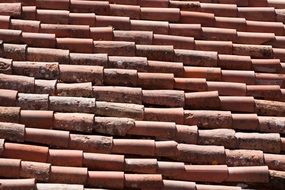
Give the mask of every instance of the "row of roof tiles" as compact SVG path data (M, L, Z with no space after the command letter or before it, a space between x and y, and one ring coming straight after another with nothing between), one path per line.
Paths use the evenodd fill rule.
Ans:
M31 6L35 6L40 9L70 10L72 12L77 12L90 13L90 12L101 15L126 16L135 19L163 20L175 22L179 22L184 15L179 11L182 10L212 13L217 16L232 17L238 17L245 18L251 20L274 21L283 21L282 9L280 10L273 7L239 7L235 4L221 4L192 2L192 3L187 2L175 1L169 1L169 6L166 8L159 7L159 8L154 5L148 5L148 7L144 7L143 5L123 5L118 2L120 4L111 4L107 1L95 1L78 0L64 1L60 0L51 2L49 1L39 1L35 1L28 4ZM13 6L16 13L12 13L12 15L17 16L21 11L18 4L6 4L6 6ZM11 15L11 9L8 11L4 9L3 14Z
M273 134L269 134L253 133L255 134L237 133L231 129L202 130L200 135L199 130L195 127L188 128L188 126L176 125L172 123L143 121L135 121L132 119L108 117L96 117L92 114L60 113L54 113L51 111L44 111L20 110L19 108L5 107L1 107L1 121L8 122L20 122L27 125L28 127L45 128L49 128L79 132L92 133L92 131L98 133L118 136L133 135L155 137L158 139L173 139L180 142L209 145L210 144L221 145L230 148L259 149L268 152L280 152L283 148L283 143L284 139L280 137L279 133L283 134L283 124L269 126L269 124L274 124L274 122L284 122L282 118L258 116L254 114L250 115L242 114L232 114L232 122L227 126L220 126L240 130L248 130L265 132L269 132ZM212 125L208 126L201 124L203 120L202 116L197 116L199 112L191 111L189 112L196 115L196 123L198 123L200 127L207 127L211 129ZM251 142L247 139L253 138L252 136L255 136L257 142ZM214 114L207 114L213 117L218 117ZM266 144L268 139L270 141ZM222 112L217 112L221 114ZM40 122L45 121L45 123Z
M47 147L10 143L5 143L5 147L2 153L4 157L9 156L9 159L5 158L0 158L0 164L1 170L0 175L1 177L10 178L28 177L36 178L40 181L45 182L49 181L50 166L65 170L66 175L74 173L78 169L79 171L83 169L91 171L97 171L102 174L101 170L106 171L106 174L111 174L110 170L123 173L124 172L128 173L133 172L139 174L160 174L164 178L175 180L193 181L202 182L213 182L220 183L228 181L230 182L265 183L269 181L269 170L267 166L249 166L229 167L225 165L187 165L182 162L157 161L157 159L145 158L125 158L121 155L112 155L93 153L88 153L77 150L71 150L49 149ZM70 179L62 172L62 176L49 182L61 183L84 184L84 182L80 182ZM260 165L263 160L260 156L260 153L256 151L257 155L250 154L245 156L255 158L250 162ZM24 172L25 176L21 176L21 159L25 160L24 163L31 163L31 166L26 168L27 171L29 167L31 172ZM272 158L270 154L266 154L266 164L277 160ZM242 151L236 150L231 155L239 155L241 158ZM26 151L29 149L34 148L35 150ZM43 168L47 172L41 172ZM21 154L15 152L20 150ZM45 151L40 153L39 150ZM69 160L68 162L61 159Z

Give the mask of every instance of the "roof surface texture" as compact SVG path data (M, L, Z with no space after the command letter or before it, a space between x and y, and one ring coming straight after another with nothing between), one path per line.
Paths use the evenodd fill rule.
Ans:
M239 190L243 189L270 190L285 190L285 18L285 1L278 0L110 0L0 0L0 190L93 190L98 189L161 190Z

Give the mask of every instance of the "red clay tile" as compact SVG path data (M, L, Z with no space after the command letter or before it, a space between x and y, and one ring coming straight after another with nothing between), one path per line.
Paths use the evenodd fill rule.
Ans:
M184 123L183 108L145 108L144 115L144 120L153 121L159 121L174 122L178 124L182 124Z
M88 173L87 168L71 167L53 166L51 166L51 168L49 182L56 183L61 183L80 184L86 184L87 179L88 177Z
M209 145L213 144L214 145L223 146L227 148L231 148L232 149L237 148L237 144L235 137L235 131L232 129L212 129L210 130L199 130L198 133L198 144L203 145Z
M263 150L264 152L275 153L280 153L280 134L276 133L263 134L257 133L245 133L237 132L235 135L237 139L238 143L238 147L242 149L248 149L259 150Z
M94 41L94 53L107 53L108 55L125 56L134 56L135 54L136 49L135 48L135 44L134 42L116 41Z
M0 106L0 121L3 122L19 122L20 116L20 108L18 107L6 107Z
M175 24L171 23L170 25L169 23L169 34L172 35L185 36L189 37L200 38L202 33L202 29L200 24Z
M22 10L22 6L21 3L1 3L0 7L0 11L2 15L6 15L16 17L20 17L21 15Z
M0 89L0 104L3 106L16 106L17 95L18 93L17 91L13 90Z
M21 41L21 37L22 31L20 30L14 30L4 29L0 29L0 34L1 40L2 38L4 42L17 43L19 43Z
M254 44L258 45L267 44L271 44L275 41L275 37L274 33L266 33L248 32L237 32L237 34L238 38L236 42L242 44Z
M208 91L218 91L219 95L225 95L229 96L232 95L245 96L246 94L246 84L242 83L224 82L220 82L208 81L207 83ZM204 91L206 91L205 89Z
M228 167L225 165L219 165L213 166L209 165L203 166L205 165L186 165L185 168L186 171L182 174L184 175L179 175L177 178L181 180L193 181L198 182L196 181L207 182L213 182L220 183L227 179L228 175Z
M275 36L275 39L270 43L273 47L280 48L284 48L284 40L285 40L284 36Z
M58 184L50 183L37 183L36 186L37 190L42 190L53 189L62 190L66 189L81 190L87 189L88 190L86 187L85 189L83 185L69 184L62 184L56 183ZM91 190L90 188L89 190Z
M279 22L276 22L252 21L247 20L246 23L246 31L249 32L260 32L271 33L275 33L275 35L280 35L281 37L284 33L284 27L283 23Z
M229 166L259 166L264 165L264 155L262 151L256 150L226 150L226 164Z
M207 91L207 86L206 79L198 78L175 78L174 89L178 89L188 91Z
M215 21L215 15L211 13L200 12L184 11L180 11L181 17L180 21L181 23L194 24L201 24L203 26L213 26Z
M208 12L213 13L217 16L227 16L234 17L238 16L238 9L237 5L234 4L236 3L230 4L221 4L224 2L219 2L219 4L217 3L202 3L200 4L201 8L200 10L203 12Z
M141 0L140 2L139 0L139 5L142 7L163 7L167 8L169 4L169 1L167 0Z
M35 80L35 87L34 92L38 94L41 93L52 95L55 95L55 91L57 80Z
M184 77L189 78L205 78L207 80L221 80L221 70L220 68L212 67L195 67L197 66L191 67L185 66L184 69Z
M247 88L247 96L253 96L259 98L263 98L268 99L268 98L272 99L275 98L279 98L281 95L280 86L276 85L248 85Z
M157 170L159 174L160 173L164 176L171 177L171 178L181 174L185 172L185 166L183 162L172 162L162 161L158 161L158 166Z
M37 20L38 20L44 23L53 24L68 24L69 22L69 11L61 10L55 10L41 9L37 9L36 12L37 16L36 14Z
M266 164L269 168L270 169L277 170L281 171L280 170L284 171L285 169L285 164L284 155L268 154L264 154L264 159Z
M69 13L69 24L76 25L82 25L95 26L95 21L96 17L94 13Z
M209 185L197 184L196 186L196 190L242 190L242 188L240 187L235 186L231 186L215 185Z
M280 116L284 116L284 102L273 101L265 100L255 100L256 108L256 110L257 114L262 115Z
M235 40L237 37L237 31L234 29L217 28L211 27L202 27L202 35L201 39L208 40L216 40L231 41L235 41Z
M210 165L224 164L226 158L225 151L224 147L220 146L205 146L197 145L183 144L179 144L177 148L178 148L178 153L179 151L177 158L182 161L187 162L194 164L212 164Z
M39 21L29 20L23 20L15 19L11 19L10 24L10 29L18 30L22 30L24 32L31 32L35 33L39 32L40 24L40 22Z
M153 33L150 31L113 31L114 35L114 40L119 41L126 41L135 42L137 44L146 44L151 45L152 43L153 37Z
M0 138L5 139L11 141L18 142L22 142L24 141L25 131L25 126L23 125L14 123L0 122L1 130L0 128L1 132Z
M95 98L74 97L64 97L54 96L50 96L49 99L49 109L55 111L75 112L80 112L93 113L95 110Z
M132 69L137 70L143 72L147 70L148 65L148 61L146 57L136 57L118 56L108 56L108 68L115 68L128 69Z
M144 89L173 89L174 85L174 76L173 74L163 73L138 73L138 85Z
M277 85L282 86L283 84L283 78L284 76L280 74L263 73L256 73L256 84L267 85L267 84L270 85Z
M177 8L160 8L146 7L142 7L141 10L140 15L142 20L160 20L165 21L176 22L180 21L180 10Z
M230 96L221 96L223 97L219 97L221 102L221 108L222 110L226 110L234 112L241 112L254 113L255 111L255 105L254 98L252 97L231 96Z
M55 113L54 115L54 119L53 128L55 129L71 131L83 132L90 133L92 132L93 126L94 115L93 114L75 113Z
M91 54L85 53L71 53L69 54L70 60L70 65L86 65L102 66L106 66L108 61L108 57L107 54L101 53L103 54L97 54L89 53ZM68 66L70 67L72 66Z
M11 190L15 189L20 190L29 190L34 188L35 186L35 179L31 178L33 179L1 179L0 182L1 183L4 190L7 189L11 189Z
M274 22L275 20L275 9L272 7L238 7L238 15L239 17L243 17L247 19L248 20L256 20L269 21Z
M123 117L132 118L138 120L142 120L144 115L144 106L142 105L126 103L118 103L110 102L96 101L96 108L95 113L96 115L114 117Z
M174 61L181 62L182 62L187 66L203 66L207 67L208 66L210 67L217 66L217 52L209 51L188 50L180 49L175 49L174 52L175 52Z
M246 130L253 131L258 130L259 125L259 121L257 115L258 114L232 114L232 128L242 130Z
M255 83L255 72L253 71L248 71L230 70L222 70L222 81L228 82L232 82L245 83L248 85L256 84Z
M227 181L234 182L241 182L239 181L245 182L268 183L269 179L269 174L268 167L266 166L250 166L246 167L229 167L229 176L227 179Z
M20 123L24 124L26 126L32 128L44 128L49 129L53 127L53 111L49 111L33 110L21 110L20 115Z
M136 45L136 55L139 56L143 57L147 57L147 59L152 60L169 61L173 61L174 57L174 53L173 46L168 46L150 45Z
M89 168L89 170L104 170L119 171L123 171L124 169L124 155L107 154L91 153L85 153L84 151L83 156L84 154L83 165L84 166Z
M109 2L107 1L96 1L80 0L70 0L70 8L71 12L85 12L89 13L90 12L100 15L108 15L110 10L109 9Z
M169 5L167 6L171 7L180 8L180 10L186 10L188 11L190 9L198 10L200 7L200 2L196 1L185 1L171 0L170 2L169 0Z
M20 92L33 92L34 90L34 85L35 81L34 78L30 77L28 77L17 75L10 75L0 74L0 87L6 89L18 90Z
M60 96L67 96L84 97L91 97L92 95L92 84L91 82L87 82L85 83L57 83L56 90L57 95Z
M170 141L159 141L155 142L155 155L158 157L167 157L173 159L177 159L176 156L177 158L178 152L178 148L177 150L178 143L174 141L168 140Z
M135 139L113 139L113 142L112 153L129 154L147 156L154 156L155 154L155 141L153 140Z
M28 128L25 128L25 141L36 143L49 145L55 147L61 147L66 148L68 147L69 139L69 131L63 131L47 129Z
M22 93L18 93L17 106L21 107L22 109L39 110L48 110L49 99L49 95L45 94L32 94Z
M155 137L159 139L170 139L174 138L176 132L176 128L175 123L169 122L164 122L146 121L134 121L135 125L127 131L128 134L135 135L147 136L151 136Z
M103 67L99 66L71 65L60 65L60 80L64 82L70 82L68 83L74 82L72 83L79 82L92 82L92 84L98 85L102 85L103 81Z
M252 59L252 61L253 67L256 72L277 73L281 71L282 69L282 67L279 59Z
M16 159L5 159L1 158L0 161L0 165L1 171L0 176L2 177L9 178L18 178L20 177L21 161L22 160Z
M183 181L167 180L163 180L163 188L166 190L173 190L177 189L184 190L196 190L196 184L193 182Z
M131 22L129 17L110 16L106 16L96 15L96 19L95 26L98 27L104 27L111 26L115 29L126 30L130 30L131 26Z
M56 46L56 42L55 35L53 34L35 33L32 33L24 32L22 34L22 39L21 41L26 44L30 46L44 47L49 48L55 48Z
M281 138L281 151L284 152L285 148L285 138Z
M211 41L199 40L195 40L195 48L196 50L209 51L217 51L220 55L220 53L227 54L232 54L232 46L233 46L232 42L228 41Z
M185 110L184 113L184 124L191 125L197 125L198 127L209 128L231 128L232 124L232 117L231 112L227 111L212 111L206 110L202 111L198 110L196 111Z
M31 145L23 144L10 143L6 142L4 148L3 155L1 156L8 158L23 159L21 160L40 162L47 162L48 156L48 147Z
M90 30L89 26L84 25L76 25L58 24L41 24L40 28L40 32L43 33L48 33L55 34L57 38L62 38L66 37L75 38L85 38L90 36Z
M194 49L195 44L194 43L194 38L190 37L178 36L172 35L168 35L154 34L153 41L153 45L173 45L174 48L179 49Z
M0 69L1 73L8 74L12 74L12 59L10 59L0 58Z
M164 21L156 21L138 20L131 20L130 23L130 28L131 30L142 31L152 31L157 34L168 34L169 24L168 22Z
M279 133L284 134L284 132L285 132L283 127L285 123L283 122L285 122L283 117L279 117L265 116L260 116L258 117L259 125L259 130L262 132L275 133Z
M227 17L217 17L216 15L215 20L215 26L219 28L238 29L236 30L240 31L246 31L246 19L244 18Z
M129 130L135 126L135 121L132 119L127 118L109 117L95 117L94 123L92 127L93 127L93 131L96 132L104 134L112 135L117 136L125 136L128 132L129 134Z
M92 53L93 51L93 40L91 39L87 39L69 38L56 38L56 40L57 48L62 49L67 49L71 51L69 52L87 53Z
M240 44L233 44L233 54L240 55L248 55L252 57L253 58L261 58L265 59L268 58L272 58L274 53L272 47L268 45L258 45Z
M219 54L218 57L218 66L219 66L223 69L228 69L233 70L231 69L244 70L251 70L252 66L252 61L250 56L245 56L231 55L227 55Z
M22 6L22 17L23 19L36 20L36 6Z
M112 137L101 136L93 135L86 135L70 134L69 150L70 149L74 149L86 151L90 152L103 153L108 153L111 151L112 147Z
M27 61L37 61L58 62L62 64L70 63L69 62L69 52L68 50L64 50L48 48L36 48L28 47L27 50Z
M51 0L53 1L47 0L36 0L36 4L37 8L42 9L60 9L58 10L65 9L69 9L70 0Z
M57 79L59 76L59 70L58 63L54 62L32 62L14 61L13 64L13 72L14 74L30 76L32 77L46 79Z
M90 186L94 187L113 188L120 189L124 189L124 180L125 180L124 176L124 172L108 171L89 171L88 173L88 177L87 184ZM111 183L110 184L110 179L113 182Z
M123 103L127 103L142 104L142 92L141 88L124 87L116 86L93 86L93 97L100 101L116 102Z
M128 5L114 4L110 4L110 15L115 16L122 16L129 17L131 19L140 19L140 6L134 5Z
M23 161L21 162L20 177L27 178L35 178L35 179L43 182L47 182L49 181L49 177L50 173L51 164L35 162L25 161Z
M125 187L130 188L141 188L139 189L146 188L154 188L158 189L162 187L163 186L162 177L161 175L157 174L125 174Z
M56 149L50 149L49 152L48 162L52 164L52 165L61 166L69 166L78 167L82 167L83 163L83 151L79 150L74 150Z
M91 27L90 30L90 38L93 38L91 39L95 40L112 41L113 39L113 28L111 27Z
M106 68L108 69L104 69L104 78L103 80L105 85L109 85L126 86L133 86L133 87L137 86L138 80L138 74L136 70L118 69L110 69Z
M220 109L220 102L219 95L217 91L210 91L206 92L199 92L189 93L185 93L185 108L194 109L210 109L215 110Z
M184 71L184 67L182 62L174 62L156 61L147 61L147 70L148 72L159 73L173 73L175 77L176 76L183 76Z
M178 143L179 142L190 144L197 144L198 133L198 129L197 126L180 125L176 125L176 135L175 139Z
M142 99L144 104L151 105L156 105L170 107L184 107L185 102L184 97L184 93L183 91L173 90L143 90L142 93L143 99Z
M138 159L126 158L125 161L125 171L130 172L138 173L155 174L157 171L157 167L158 167L156 159Z
M15 61L22 61L26 60L26 57L27 45L15 44L8 44L4 43L3 47L3 51L2 53L5 58L9 58L14 60Z

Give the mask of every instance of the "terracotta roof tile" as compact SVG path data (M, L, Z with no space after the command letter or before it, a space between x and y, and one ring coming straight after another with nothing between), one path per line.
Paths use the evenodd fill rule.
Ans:
M61 189L90 190L103 188L118 189L166 190L177 189L282 189L284 180L285 125L283 116L285 112L284 65L285 58L284 43L284 12L285 4L277 0L221 0L217 1L129 0L92 1L84 0L7 0L0 3L0 126L0 150L1 184L3 189Z

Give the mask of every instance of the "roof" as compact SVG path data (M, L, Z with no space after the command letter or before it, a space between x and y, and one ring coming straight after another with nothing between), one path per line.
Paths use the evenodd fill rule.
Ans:
M197 1L163 0L0 0L0 190L65 190L121 189L162 190L233 190L250 189L267 190L272 189L281 190L285 189L285 29L285 2L278 0L203 0Z

